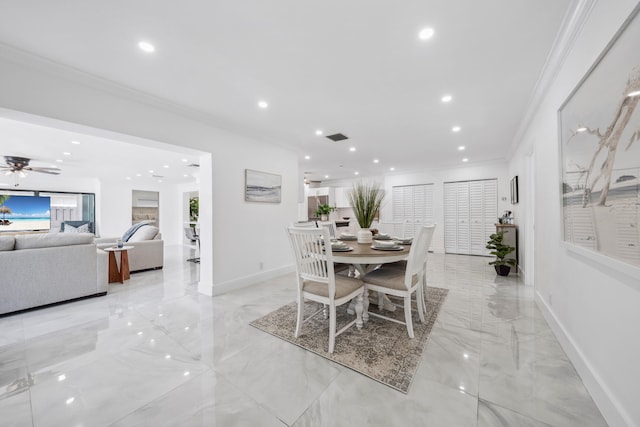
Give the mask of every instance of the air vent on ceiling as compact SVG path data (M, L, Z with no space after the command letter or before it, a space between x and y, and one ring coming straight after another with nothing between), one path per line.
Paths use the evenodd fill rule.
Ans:
M337 134L327 135L326 137L331 140L335 142L336 142L348 139L349 138L345 135L340 133L335 133Z
M189 164L188 167L200 167L200 166L199 164L191 163L193 164Z

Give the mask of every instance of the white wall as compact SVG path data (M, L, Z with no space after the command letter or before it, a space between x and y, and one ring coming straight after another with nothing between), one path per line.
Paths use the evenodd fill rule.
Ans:
M296 219L299 184L297 155L265 141L249 138L223 129L210 117L122 87L11 49L0 46L0 107L80 125L85 129L103 129L116 133L120 140L137 143L139 137L151 145L156 141L197 149L202 152L200 174L201 238L200 291L209 294L232 287L245 285L291 269L292 261L283 226ZM282 204L249 204L244 201L243 188L245 167L282 175ZM116 196L117 190L106 190L105 200Z
M510 174L524 175L527 154L533 152L535 160L535 284L537 301L577 369L594 400L611 426L640 426L640 406L638 402L638 380L640 376L638 357L640 353L640 283L632 277L566 249L561 244L561 217L557 110L591 66L626 18L637 2L629 0L597 2L559 71L535 112L531 123L522 136L509 166Z

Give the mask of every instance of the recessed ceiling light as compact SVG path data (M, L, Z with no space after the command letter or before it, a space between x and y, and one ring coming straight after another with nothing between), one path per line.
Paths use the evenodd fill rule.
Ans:
M143 175L141 173L137 173L136 175L137 177L141 177Z
M462 162L467 162L470 160L468 158L464 158L463 157Z
M169 165L163 165L163 168L169 168Z
M374 159L373 162L374 163L376 164L379 163L379 159Z
M391 168L388 170L393 171L395 170L395 167L389 167Z
M360 172L356 171L355 170L354 175L359 175L359 173Z
M427 40L432 38L434 34L434 29L429 27L425 28L420 31L418 36L420 40Z
M138 47L145 52L150 53L154 52L155 51L155 47L151 43L144 41L142 41L138 43Z
M70 156L72 154L69 152L63 152L62 154L66 156Z
M587 128L585 127L581 127L576 130L578 132L583 132L587 130Z
M309 155L305 155L304 159L305 158L307 160L309 160L311 157Z
M325 178L329 178L329 175L325 175Z
M460 146L459 145L458 150L461 151L465 150L465 146Z
M61 163L63 163L63 160L61 159L57 159L56 162Z
M626 96L631 97L639 96L640 94L640 90L638 91L634 91L630 93Z
M180 160L183 162L187 162L189 160L185 158L184 158Z
M149 170L148 172L152 174L154 173L154 170Z
M258 102L258 104L259 108L264 109L268 108L268 103L266 101L262 100Z
M442 96L441 100L443 103L447 103L451 101L452 99L452 95L447 95L449 94Z
M349 150L351 152L355 152L356 150L356 148L354 147L350 147Z
M182 175L185 177L186 177L190 176L187 174Z
M454 126L453 128L452 126L452 131L455 132L459 132L461 129L461 127L459 126Z
M124 179L128 180L131 180L131 177L128 176Z
M73 141L70 142L75 145L79 145L82 144L78 141L73 140Z
M71 397L66 400L66 404L69 405L73 403L75 399L74 397Z
M323 131L321 130L316 130L315 133L315 135L319 136L323 134Z

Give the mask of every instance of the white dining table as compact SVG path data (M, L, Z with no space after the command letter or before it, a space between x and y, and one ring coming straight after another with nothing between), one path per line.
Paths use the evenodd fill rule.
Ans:
M373 246L375 242L364 244L359 243L355 240L352 241L342 241L353 250L347 251L340 251L332 250L333 261L339 263L351 264L357 269L361 276L365 274L372 268L378 265L395 262L407 259L411 245L400 245L403 250L394 250L374 249ZM381 295L384 309L390 311L394 311L396 307L387 297ZM347 311L352 315L355 311L355 304L351 303ZM364 312L364 320L366 321L368 316Z

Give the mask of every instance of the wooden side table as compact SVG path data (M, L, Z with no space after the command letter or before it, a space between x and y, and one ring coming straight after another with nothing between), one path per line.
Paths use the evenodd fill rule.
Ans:
M133 248L133 246L123 246L122 248L114 247L103 249L109 253L109 283L118 282L124 284L124 281L130 279L130 273L128 257L128 250ZM115 255L116 251L120 253L120 267L119 270Z

